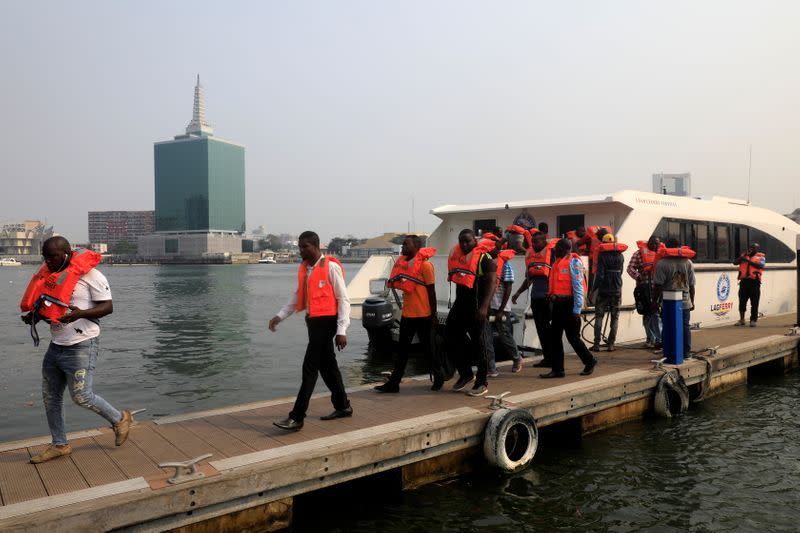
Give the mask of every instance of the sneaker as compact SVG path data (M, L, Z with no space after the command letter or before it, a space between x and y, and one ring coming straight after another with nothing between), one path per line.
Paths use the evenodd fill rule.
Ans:
M476 385L473 389L468 392L467 391L467 395L473 397L477 397L484 396L488 391L488 385Z
M432 385L430 389L432 391L438 391L442 389L444 382L444 380L440 378L434 378L433 384Z
M600 346L597 344L595 344L590 347L590 350L594 352L599 352L600 350Z
M749 327L757 327L757 322L753 320L752 319L749 323Z
M464 390L471 382L475 380L475 376L473 375L466 378L461 377L453 386L452 389L453 392L460 392Z
M374 389L376 392L383 393L399 393L399 386L390 382L388 382L381 385L375 386Z
M131 424L132 424L133 420L131 413L127 410L123 410L121 413L122 416L121 420L112 426L115 436L115 445L120 446L127 440Z
M494 378L498 377L500 375L499 371L495 369L496 370L490 371L487 373L487 377Z
M518 359L514 360L511 371L513 373L518 373L522 370L523 366L523 362L522 357Z
M735 323L735 326L745 326L745 322L744 320L740 320Z
M70 444L58 445L50 444L43 452L30 458L30 463L37 464L45 462L59 457L71 455L72 450Z
M608 353L609 352L613 352L617 350L613 344L609 344L607 348Z

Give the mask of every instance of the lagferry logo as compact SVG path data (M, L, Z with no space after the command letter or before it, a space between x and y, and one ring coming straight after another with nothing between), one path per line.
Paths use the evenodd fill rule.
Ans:
M719 318L725 317L733 308L733 302L727 301L730 295L731 287L731 282L729 276L723 272L720 276L717 282L716 291L719 302L710 306L710 310Z

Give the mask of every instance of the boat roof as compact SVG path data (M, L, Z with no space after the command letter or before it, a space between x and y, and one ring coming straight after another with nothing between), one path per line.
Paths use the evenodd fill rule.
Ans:
M800 234L800 225L783 215L769 209L754 206L745 200L721 196L713 196L709 198L675 196L635 190L621 190L614 193L545 199L475 204L445 205L432 209L430 213L443 219L450 215L464 213L542 208L568 206L614 204L633 210L653 211L663 215L690 218L722 217L727 220L739 220L744 222L758 220L790 228Z

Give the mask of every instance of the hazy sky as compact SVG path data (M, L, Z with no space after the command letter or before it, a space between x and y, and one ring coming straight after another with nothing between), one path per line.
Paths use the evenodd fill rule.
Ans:
M753 146L752 201L786 213L799 203L797 179L800 168L800 2L645 2L377 1L206 2L10 1L0 2L0 181L0 222L42 217L75 242L87 239L87 210L153 209L153 143L182 133L191 116L194 79L199 72L206 91L207 115L217 136L246 145L248 230L262 223L268 231L296 233L314 227L325 237L347 233L368 236L384 231L405 231L415 197L417 230L432 230L438 220L427 212L440 204L532 199L633 188L649 190L652 172L692 172L695 195L746 196L749 145Z

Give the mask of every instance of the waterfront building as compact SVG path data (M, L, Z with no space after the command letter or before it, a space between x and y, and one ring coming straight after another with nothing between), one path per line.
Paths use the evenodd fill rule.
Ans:
M42 243L48 238L54 235L52 226L48 227L39 220L25 220L24 222L7 224L0 227L0 253L7 255L40 255Z
M107 248L113 251L118 243L123 241L135 246L139 237L153 233L155 228L154 223L154 211L89 211L88 216L88 228L89 242L93 244L106 244Z
M245 230L245 187L244 146L213 136L213 130L205 118L204 92L198 76L194 94L193 117L183 134L175 136L173 140L154 143L155 213L155 234L139 238L139 255L147 257L195 258L215 254L234 254L242 252L242 235Z

